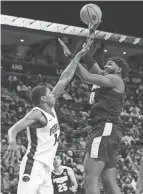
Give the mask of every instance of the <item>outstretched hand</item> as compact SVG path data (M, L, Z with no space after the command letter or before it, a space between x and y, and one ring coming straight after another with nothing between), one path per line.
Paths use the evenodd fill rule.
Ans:
M4 159L9 160L13 158L15 158L13 157L17 155L17 152L19 148L15 141L11 142L10 142L7 150L4 156Z
M89 24L88 28L89 30L89 38L94 39L95 37L95 31L98 27L100 25L101 21L99 22L98 23L93 25L94 24Z
M88 42L83 44L82 50L78 52L76 56L80 57L80 58L84 56L90 49L91 46L93 42L93 40L89 41Z
M76 56L77 56L81 58L89 51L91 46L93 42L93 40L92 39L88 39L88 41L87 42L83 44L82 49L82 50L77 53ZM58 39L58 40L62 47L64 52L65 56L70 57L72 56L73 58L73 55L64 42L59 38Z
M72 53L71 52L63 41L59 38L58 39L58 40L61 45L63 49L64 53L65 56L68 57L72 56Z

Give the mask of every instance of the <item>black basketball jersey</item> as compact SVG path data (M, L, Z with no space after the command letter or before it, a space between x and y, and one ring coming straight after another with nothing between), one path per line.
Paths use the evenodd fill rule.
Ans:
M54 188L54 194L72 194L71 190L69 189L71 186L71 184L67 169L66 167L63 167L63 172L60 174L54 174L56 173L52 172L52 180Z
M119 117L123 107L124 97L126 95L118 93L111 90L113 89L109 88L106 88L102 87L95 90L95 98L94 96L95 102L91 109L91 115L90 113L91 118L97 118L95 117L106 118Z

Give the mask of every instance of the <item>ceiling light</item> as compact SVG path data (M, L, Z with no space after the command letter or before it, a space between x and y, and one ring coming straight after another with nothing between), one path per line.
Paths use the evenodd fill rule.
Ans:
M105 52L107 52L106 48L104 51Z
M127 52L123 52L124 56L126 53Z
M24 42L24 39L20 39L20 42Z

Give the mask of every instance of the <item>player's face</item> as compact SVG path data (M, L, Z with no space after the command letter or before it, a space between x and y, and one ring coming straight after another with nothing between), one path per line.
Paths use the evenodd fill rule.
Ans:
M46 97L47 104L53 106L55 105L55 98L53 94L52 94L50 89L47 88Z
M54 166L55 167L59 167L60 166L62 161L61 160L60 156L56 156L54 159L54 164L53 162Z
M104 67L104 73L105 75L110 74L114 74L118 71L119 67L114 61L108 61Z

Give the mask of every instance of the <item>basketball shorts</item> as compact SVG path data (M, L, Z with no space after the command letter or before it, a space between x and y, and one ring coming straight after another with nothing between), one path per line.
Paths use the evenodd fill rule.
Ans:
M116 166L117 162L117 156L120 145L121 140L122 136L121 127L120 125L109 122L108 122L103 121L99 122L93 126L90 134L89 135L86 146L86 152L89 152L90 158L94 158L105 162L106 166L104 167L109 168L117 167Z
M32 160L34 161L26 162L28 161L26 156L24 156L22 161L21 163L19 175L19 180L17 194L53 194L53 186L51 178L51 173L47 167L47 166L42 163L41 163L38 161Z

